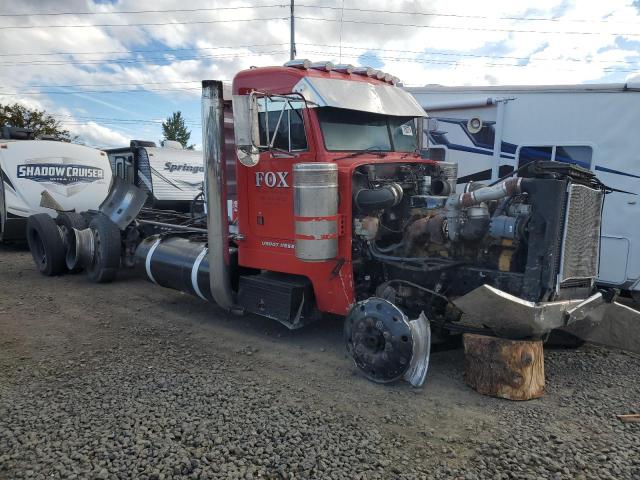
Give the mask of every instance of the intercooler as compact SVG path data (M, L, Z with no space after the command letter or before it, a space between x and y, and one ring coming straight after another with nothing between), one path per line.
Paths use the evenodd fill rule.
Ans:
M567 205L561 255L558 276L559 288L581 287L591 283L597 278L600 246L600 232L604 194L601 190L593 189L583 185L571 183L568 189Z

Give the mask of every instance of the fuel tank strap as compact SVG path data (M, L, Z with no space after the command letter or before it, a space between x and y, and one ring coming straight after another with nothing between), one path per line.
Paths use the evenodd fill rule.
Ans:
M147 275L153 283L158 284L152 273L151 268L151 260L155 249L159 246L161 242L161 238L158 238L150 248L147 254L145 261L145 266Z
M208 248L206 246L200 253L195 260L191 270L191 280L193 288L196 294L203 300L208 302L208 300L203 294L198 283L198 273L202 262L208 252Z

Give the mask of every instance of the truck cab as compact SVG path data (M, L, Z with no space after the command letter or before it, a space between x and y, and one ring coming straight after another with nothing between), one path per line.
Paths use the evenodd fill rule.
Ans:
M354 69L349 66L333 67L324 63L311 65L300 62L289 66L252 69L237 73L233 83L234 118L236 133L240 127L238 113L244 102L251 101L257 114L257 137L253 146L242 146L243 135L236 135L239 230L243 237L238 243L239 264L254 268L303 276L311 280L317 306L321 311L345 315L355 300L352 270L352 187L351 179L359 166L372 163L428 163L420 158L421 125L425 112L412 97L394 85L396 79L387 74L370 69ZM325 225L317 218L315 229L326 229L310 235L296 231L294 208L294 165L302 163L336 164L338 180L338 212L324 212ZM331 258L304 258L296 253L296 246L315 241L321 250L323 241L338 244ZM240 284L240 297L244 293Z

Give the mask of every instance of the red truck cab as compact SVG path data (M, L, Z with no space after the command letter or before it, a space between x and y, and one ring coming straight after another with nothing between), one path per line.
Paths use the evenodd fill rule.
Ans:
M233 80L234 116L238 97L254 95L258 114L260 142L267 147L254 150L255 165L246 166L240 160L236 164L239 227L238 260L240 266L303 276L312 282L316 306L319 311L345 315L355 301L352 263L352 175L358 166L371 163L426 162L420 158L421 124L424 111L408 93L394 85L396 79L372 69L361 69L353 73L348 67L332 69L324 64L310 68L301 62L293 66L257 68L241 71ZM294 212L294 163L336 163L338 172L338 194L337 231L329 234L337 237L337 255L331 259L310 262L298 258L295 253L296 239Z

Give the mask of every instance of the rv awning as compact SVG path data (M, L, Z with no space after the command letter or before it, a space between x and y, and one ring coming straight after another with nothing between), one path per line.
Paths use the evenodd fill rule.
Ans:
M301 94L312 106L319 107L327 106L394 116L423 117L427 115L424 110L412 95L398 87L386 84L373 84L366 82L327 78L304 77L294 86L293 92Z

